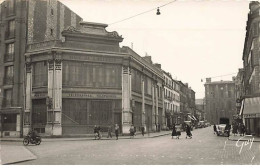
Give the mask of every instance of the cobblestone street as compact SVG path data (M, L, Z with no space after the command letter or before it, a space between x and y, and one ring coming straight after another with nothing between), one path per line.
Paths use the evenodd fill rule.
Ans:
M135 139L105 140L97 140L75 141L64 141L44 142L39 146L32 145L27 147L31 152L37 156L36 160L18 163L16 164L78 164L109 165L113 164L140 165L188 165L227 165L231 164L240 165L251 164L256 165L260 164L260 142L253 142L250 150L250 144L246 144L246 140L240 142L227 140L227 137L219 137L213 134L211 126L207 128L197 129L193 131L193 139L185 139L185 133L182 133L180 139L173 139L169 136L165 136L153 138ZM22 145L19 142L3 142L6 144ZM241 148L240 146L244 144L240 154L239 153Z

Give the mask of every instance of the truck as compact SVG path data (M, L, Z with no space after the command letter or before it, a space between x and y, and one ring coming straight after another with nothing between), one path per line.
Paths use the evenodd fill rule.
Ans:
M228 136L228 132L225 130L227 123L229 126L229 118L221 117L219 120L219 125L216 125L217 130L216 131L217 136Z

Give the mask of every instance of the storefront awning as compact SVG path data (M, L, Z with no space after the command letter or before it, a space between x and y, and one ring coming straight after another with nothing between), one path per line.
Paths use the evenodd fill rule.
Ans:
M245 98L244 105L243 115L254 114L258 114L259 116L260 112L260 97L255 97L253 98Z
M188 115L188 117L192 120L196 120L194 116Z
M241 108L240 109L239 116L241 116L243 112L244 108L244 100L242 100Z

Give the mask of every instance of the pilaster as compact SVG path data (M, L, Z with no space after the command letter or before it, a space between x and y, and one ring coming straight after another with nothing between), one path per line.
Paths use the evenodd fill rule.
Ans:
M23 134L26 135L28 134L31 127L32 120L31 119L31 115L32 109L31 111L32 103L32 97L31 99L32 91L32 68L31 63L30 56L26 56L25 73L26 73L25 78L26 81L25 86L25 102L24 113L23 130Z
M157 96L155 94L156 90L155 92L156 87L155 86L157 85L153 84L152 88L153 86L152 93L152 130L155 131L156 129L156 124L155 126L156 121L155 118L156 110L156 103L155 98L156 100L155 96Z
M47 120L46 131L47 134L56 135L62 135L61 118L62 116L61 112L62 104L62 68L61 53L59 52L52 52L52 57L53 59L48 60L48 96L47 100L48 106Z
M130 70L129 66L123 65L122 70L122 133L125 134L129 134L129 130L132 123L132 112L130 104L131 92L131 79Z
M156 86L156 91L155 89L156 93L155 96L156 94L156 106L155 111L156 109L155 114L155 125L158 130L158 122L159 124L158 117L159 112L158 101L158 90L159 88L157 84Z
M145 90L144 80L144 76L142 76L141 84L142 92L142 113L141 118L142 126L144 126L145 128L146 131L146 125L145 122L146 124L145 117L145 92L144 88Z

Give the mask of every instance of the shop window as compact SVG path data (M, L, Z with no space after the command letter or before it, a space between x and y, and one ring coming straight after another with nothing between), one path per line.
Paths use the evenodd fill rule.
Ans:
M14 60L14 43L10 43L6 45L6 50L5 59L4 57L5 62L12 61Z
M4 114L3 117L3 130L6 131L16 131L16 130L17 114Z
M4 83L7 85L12 85L13 83L14 72L13 71L13 66L6 66L5 69L5 74Z

